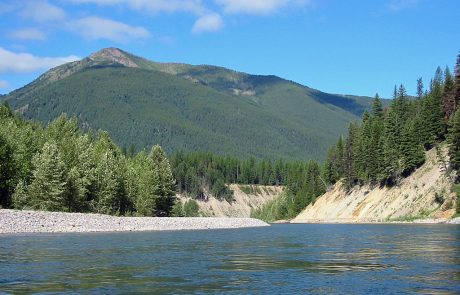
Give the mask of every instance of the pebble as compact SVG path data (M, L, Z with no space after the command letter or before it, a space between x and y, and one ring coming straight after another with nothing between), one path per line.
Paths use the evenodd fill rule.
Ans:
M0 209L0 234L21 233L54 233L77 232L106 232L129 231L201 230L204 229L228 229L270 226L261 220L250 218L224 218L202 217L121 217L100 214L82 213L49 212L39 211L25 211L5 209Z

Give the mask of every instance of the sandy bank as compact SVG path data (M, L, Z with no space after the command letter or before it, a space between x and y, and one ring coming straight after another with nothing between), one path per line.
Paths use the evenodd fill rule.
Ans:
M282 192L283 186L244 185L230 184L229 189L233 191L234 197L233 201L229 203L227 200L220 200L212 196L209 192L205 191L205 195L209 198L206 201L196 200L198 204L200 212L204 213L204 216L223 217L232 217L243 218L250 217L251 210L259 208L267 202L274 199ZM183 203L191 199L184 196L178 195L177 196ZM252 193L247 193L242 190L242 187L249 187L253 189Z
M101 232L124 231L153 231L176 230L225 229L270 226L266 223L257 219L247 218L166 218L144 217L120 217L98 214L28 211L8 210L4 209L0 211L0 234L15 233L47 233L80 232Z
M299 223L322 224L460 224L460 217L450 219L446 218L433 218L419 219L408 221L396 221L374 220L370 220L362 219L358 220L350 219L304 219L300 221L295 219L290 221L289 223Z
M450 192L451 182L444 172L434 148L426 153L426 162L408 177L403 179L399 184L391 187L385 187L364 185L346 189L341 183L337 183L334 187L316 200L290 222L294 223L324 222L343 223L363 223L385 221L414 219L419 218L426 221L422 223L444 223L455 214L456 194Z

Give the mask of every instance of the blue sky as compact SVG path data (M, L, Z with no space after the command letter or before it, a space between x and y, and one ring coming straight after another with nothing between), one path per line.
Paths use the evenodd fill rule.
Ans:
M0 93L7 93L30 82L51 67L86 56L104 47L117 47L155 61L218 65L254 74L273 74L326 92L372 96L377 92L384 97L390 97L395 84L404 84L410 93L414 94L417 77L423 77L427 85L437 66L454 68L456 56L460 50L460 0L377 0L373 1L343 0L34 0L28 1L0 0Z

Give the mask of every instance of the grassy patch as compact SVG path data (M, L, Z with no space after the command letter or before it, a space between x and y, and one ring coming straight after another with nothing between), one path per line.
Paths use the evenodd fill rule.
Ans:
M250 195L261 194L261 190L260 187L252 185L240 185L239 187L245 194Z
M459 215L460 213L460 184L457 184L453 186L452 191L456 193L456 199L457 197L456 206L456 210L457 214L455 215Z

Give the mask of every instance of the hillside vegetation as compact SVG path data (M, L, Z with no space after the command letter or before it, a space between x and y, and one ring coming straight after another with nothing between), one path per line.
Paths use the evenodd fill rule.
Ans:
M282 192L283 187L279 186L253 185L246 185L230 184L228 187L233 193L231 200L221 199L215 197L209 193L206 199L197 199L193 203L194 199L183 195L177 195L178 199L183 205L184 216L201 216L224 217L250 217L251 211L260 207L274 199Z
M295 195L312 204L302 218L344 218L349 220L359 218L375 219L384 218L401 218L403 214L425 214L437 209L436 205L443 205L448 198L452 207L458 202L449 194L458 190L460 179L460 99L460 53L457 59L455 77L447 67L443 72L439 67L425 92L422 79L417 80L417 95L413 98L408 96L404 86L395 87L393 100L388 108L384 108L377 94L374 100L371 112L365 112L361 123L350 123L347 138L340 137L337 143L329 149L321 174L321 179L327 189L334 187L332 193L328 192L315 203L321 192L313 196ZM267 220L288 218L299 213L292 199L287 195L281 197L255 212L256 216ZM427 159L426 153L429 149L431 157ZM426 179L419 183L413 179Z
M159 145L155 145L148 151L135 152L131 149L123 150L113 142L106 131L94 131L84 132L78 126L78 120L74 117L69 119L64 113L44 128L38 123L23 119L5 104L0 104L0 208L7 208L75 212L92 212L119 215L152 216L186 216L211 215L248 216L251 208L256 208L278 194L284 184L294 187L305 182L305 176L302 172L306 164L299 161L293 162L262 160L257 160L253 157L243 160L233 157L224 157L209 153L178 153L168 158ZM231 181L239 184L228 185ZM261 186L274 184L278 186Z
M424 164L408 177L401 180L400 184L396 186L373 186L368 184L347 189L343 183L337 183L334 187L311 204L290 222L292 223L315 222L362 222L385 221L409 221L414 219L433 218L449 218L455 214L455 193L451 193L451 182L448 177L443 171L443 163L439 160L435 148L426 153L426 160Z
M324 159L324 151L338 136L345 133L347 124L356 119L370 106L371 100L367 98L327 94L275 76L265 76L251 75L213 66L194 66L183 64L156 63L114 48L108 48L93 54L88 58L54 68L31 83L2 98L27 118L35 119L47 124L63 113L78 117L81 128L107 130L120 146L128 148L132 145L137 152L158 143L169 153L179 151L210 151L220 155L237 155L243 158L249 157L279 159Z

